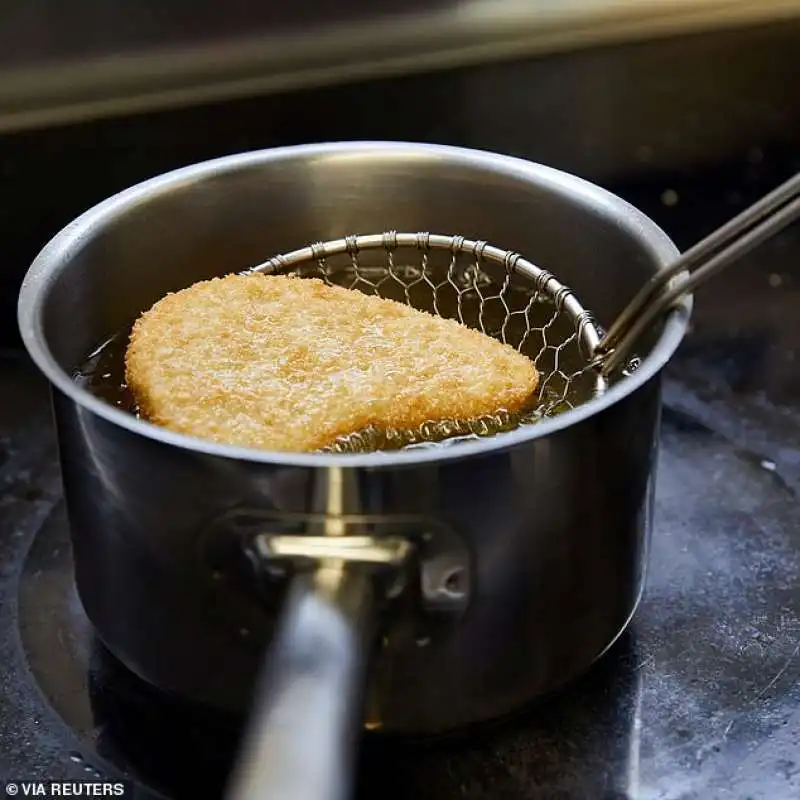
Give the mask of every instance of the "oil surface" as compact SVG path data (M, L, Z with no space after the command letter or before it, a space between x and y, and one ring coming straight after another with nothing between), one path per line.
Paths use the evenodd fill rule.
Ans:
M74 374L74 379L94 395L110 404L137 416L138 410L136 402L125 381L125 355L130 335L130 329L125 329L109 339L94 351Z
M594 371L588 368L576 340L571 322L562 316L554 316L552 306L533 307L524 317L518 315L503 329L509 307L476 303L469 327L481 326L487 334L500 339L501 330L510 344L533 360L540 372L540 395L535 406L524 414L513 416L502 410L493 415L473 420L430 422L415 430L362 430L341 438L325 448L325 452L354 453L448 446L533 424L587 401L603 389ZM137 404L125 381L125 356L131 329L126 328L110 338L93 352L73 377L93 394L111 405L138 416ZM451 298L440 311L443 316L455 317L460 303L461 313L468 317L470 294L465 294L458 298ZM519 302L523 307L530 297L519 293Z

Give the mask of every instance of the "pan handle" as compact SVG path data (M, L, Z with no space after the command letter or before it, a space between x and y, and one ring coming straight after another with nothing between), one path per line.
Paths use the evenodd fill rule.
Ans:
M386 584L378 579L388 572L397 588L398 569L407 559L411 547L404 539L388 539L273 536L260 538L261 556L269 566L277 558L297 559L301 550L303 562L292 579L277 634L269 650L256 695L255 708L226 793L226 800L346 800L351 796L356 743L361 728L364 672L377 627L376 618Z

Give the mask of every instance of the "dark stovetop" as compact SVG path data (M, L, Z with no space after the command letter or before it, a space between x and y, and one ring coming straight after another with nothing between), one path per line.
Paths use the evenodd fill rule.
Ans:
M800 796L800 383L797 366L800 361L800 231L793 230L767 246L699 296L693 332L669 370L652 555L646 597L628 633L590 673L563 692L494 727L439 743L366 743L360 772L362 796L388 798L565 798L653 800L789 800ZM0 356L0 778L64 779L125 773L135 779L140 797L199 798L216 796L237 737L235 724L161 695L137 681L94 641L75 594L45 385L19 350L9 349ZM659 220L684 244L732 210L703 198L727 196L720 187L672 185L695 228L683 227L663 208ZM623 194L654 213L653 187L639 196L631 187Z

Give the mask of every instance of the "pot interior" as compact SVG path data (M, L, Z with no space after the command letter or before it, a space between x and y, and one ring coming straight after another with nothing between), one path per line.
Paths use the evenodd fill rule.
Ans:
M315 241L390 230L461 235L518 252L571 287L601 326L607 326L646 279L676 255L675 247L653 223L625 202L572 176L527 162L486 153L444 147L382 143L346 143L270 150L208 162L161 176L121 194L89 212L53 241L31 270L20 304L23 330L27 314L61 369L71 373L104 341L131 325L136 316L166 294L199 280L242 270ZM646 357L664 331L656 327L638 355ZM673 325L668 357L683 332Z

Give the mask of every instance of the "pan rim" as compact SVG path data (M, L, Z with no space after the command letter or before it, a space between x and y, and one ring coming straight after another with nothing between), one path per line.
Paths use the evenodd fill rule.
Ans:
M574 197L588 207L602 210L648 249L663 270L680 254L678 248L659 226L630 203L589 181L551 167L507 155L446 145L383 141L352 141L296 145L240 153L195 163L150 178L101 201L68 224L45 245L28 270L20 288L17 313L20 332L26 351L53 387L88 412L111 424L154 441L205 456L273 465L319 468L338 467L378 469L455 461L506 451L570 428L616 405L662 371L684 338L694 302L689 295L668 314L658 341L633 374L608 389L603 395L530 427L509 431L449 448L409 450L359 454L297 453L263 450L216 443L174 432L138 418L109 404L89 392L58 364L50 349L44 330L43 315L49 286L68 264L71 256L93 233L130 208L153 196L185 184L246 167L297 157L317 158L369 152L441 159L525 179L536 185Z

